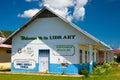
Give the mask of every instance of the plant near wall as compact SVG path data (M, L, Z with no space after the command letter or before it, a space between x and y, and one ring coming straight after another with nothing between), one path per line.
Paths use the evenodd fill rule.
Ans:
M103 63L102 67L106 69L106 71L110 70L111 69L111 65L108 63Z
M101 66L97 66L97 67L93 69L93 74L100 74L105 72L105 68L104 68Z
M0 68L0 70L3 70L3 65L1 65Z
M114 67L118 67L119 64L116 62L112 62L108 63L114 68Z
M62 72L62 75L65 75L66 73L66 71L64 69Z
M85 75L85 77L89 77L89 70L87 69L83 69L82 71L81 69L81 74Z
M120 62L120 54L117 54L117 59L116 60L119 64Z
M112 65L119 64L116 62L111 62L108 64Z
M105 72L110 70L111 69L111 65L108 63L102 63L104 64L100 66L96 66L93 70L93 74L101 74Z
M46 70L45 73L48 74L49 72L50 71Z

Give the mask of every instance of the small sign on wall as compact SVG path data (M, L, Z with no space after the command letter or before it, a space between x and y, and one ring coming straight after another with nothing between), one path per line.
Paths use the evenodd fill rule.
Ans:
M55 45L54 47L55 53L54 51L54 55L59 56L59 55L66 56L73 56L75 53L75 47L72 45Z
M30 59L18 59L14 60L14 67L17 69L34 69L35 68L35 64L36 62L34 60Z

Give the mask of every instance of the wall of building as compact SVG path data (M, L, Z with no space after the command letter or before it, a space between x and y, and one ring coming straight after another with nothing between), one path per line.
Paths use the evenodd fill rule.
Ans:
M4 48L0 48L0 63L12 62L11 61L11 51L10 53L11 49Z
M86 44L79 44L78 46L79 54L81 54L80 59L80 63L83 67L84 68L88 68L89 66L89 60L90 62L89 57L89 46ZM93 64L95 66L97 62L96 58L97 60L97 56L96 53L97 55L97 50L93 49L93 56L92 54ZM82 52L81 53L81 51L82 51Z
M62 73L64 68L64 70L65 72L74 74L79 73L79 69L81 69L80 61L80 57L78 46L79 43L87 44L90 43L92 44L93 43L91 39L87 38L83 34L79 32L68 24L57 18L42 18L36 20L27 27L13 37L12 42L12 71L15 72L39 72L39 50L42 49L49 49L50 51L49 69L49 72L56 73ZM57 46L72 46L69 50L68 52L67 49L59 51L58 50ZM23 62L27 62L32 63L31 66L27 66L27 68L21 64ZM64 67L60 64L62 63L68 63L68 66L63 68Z

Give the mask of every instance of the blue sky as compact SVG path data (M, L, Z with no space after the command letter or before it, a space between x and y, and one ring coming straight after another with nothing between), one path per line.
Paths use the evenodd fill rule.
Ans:
M64 3L60 2L61 5L53 6L55 4L52 1L49 5L50 8L51 6L54 10L57 6L57 8L60 8L57 10L63 17L68 19L72 21L72 22L97 38L101 40L107 44L114 47L119 47L120 45L120 9L120 0L78 0L82 2L79 2L79 4L75 3L73 5L69 2L73 0L67 0ZM48 4L50 0L41 0L43 1L37 0L1 0L0 3L0 30L10 30L14 31L24 24L25 22L29 20L30 16L24 17L28 14L24 15L23 15L26 10L34 9L38 10L42 8L44 5L48 5ZM75 13L75 7L77 11L77 8L80 7L78 10L80 14L76 13L78 12ZM61 9L64 13L66 14L64 14L59 11ZM64 8L67 10L64 10L62 9ZM57 0L60 1L64 1L62 0ZM56 0L51 0L54 1ZM52 3L53 5L51 5ZM80 3L81 5L79 5ZM80 6L82 5L82 7ZM61 7L62 5L62 8ZM70 8L67 8L68 7ZM77 15L79 16L76 16Z

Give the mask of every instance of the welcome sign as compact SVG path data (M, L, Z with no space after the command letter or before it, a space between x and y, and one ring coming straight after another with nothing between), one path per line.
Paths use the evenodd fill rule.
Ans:
M75 35L62 35L64 36L60 35L54 35L52 36L42 36L34 37L24 36L20 36L21 38L21 40L38 40L36 39L43 40L49 40L47 39L52 40L65 39L75 39Z

